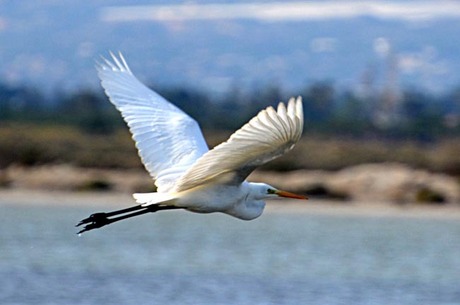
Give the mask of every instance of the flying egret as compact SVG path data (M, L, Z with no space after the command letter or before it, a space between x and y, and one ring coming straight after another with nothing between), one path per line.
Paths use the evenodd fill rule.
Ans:
M225 142L209 150L197 122L178 108L144 85L134 76L121 53L118 57L111 53L112 61L103 58L103 62L97 65L98 75L109 99L121 113L131 132L143 164L154 180L158 192L132 194L138 205L128 208L105 213L95 213L79 222L77 226L85 225L79 233L95 229L120 220L159 210L184 209L192 212L203 213L221 212L245 220L251 220L260 216L265 206L264 199L282 197L308 199L303 196L276 189L268 184L247 182L246 178L255 168L280 156L293 148L300 138L303 130L303 111L301 98L291 98L287 104L279 103L276 111L272 106L263 110L235 133Z

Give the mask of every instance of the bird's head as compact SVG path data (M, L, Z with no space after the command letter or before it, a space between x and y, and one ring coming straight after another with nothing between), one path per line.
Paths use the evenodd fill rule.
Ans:
M300 195L285 191L279 190L270 185L263 183L251 183L251 187L253 191L254 197L256 199L260 199L277 198L281 197L297 199L301 199L305 200L308 199L306 196Z
M289 198L302 199L306 199L308 197L284 191L279 190L267 184L263 183L243 183L244 186L248 187L245 199L240 201L241 204L237 204L234 208L226 212L226 213L234 216L241 219L248 220L254 219L260 216L264 210L265 204L264 199L273 198L285 197Z

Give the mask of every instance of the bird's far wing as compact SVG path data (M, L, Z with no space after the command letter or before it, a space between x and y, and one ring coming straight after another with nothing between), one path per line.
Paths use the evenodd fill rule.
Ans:
M281 102L278 106L277 112L272 106L262 111L232 135L227 141L217 146L202 156L178 181L174 187L174 191L183 191L214 181L221 183L242 183L255 168L280 156L293 148L300 138L303 130L303 110L301 98L290 98L287 107Z
M111 53L113 62L103 58L104 61L97 66L98 73L102 86L110 100L121 113L131 132L143 164L154 179L159 191L168 191L182 174L200 157L209 150L197 122L175 106L140 82L132 73L121 53L118 58Z

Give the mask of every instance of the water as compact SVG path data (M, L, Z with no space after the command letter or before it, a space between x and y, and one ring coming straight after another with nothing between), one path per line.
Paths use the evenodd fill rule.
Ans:
M222 215L200 215L177 211L166 212L138 217L78 236L74 224L95 210L90 208L26 207L0 206L0 304L260 304L460 304L460 221L453 219L431 219L304 215L269 213L254 221L245 222Z

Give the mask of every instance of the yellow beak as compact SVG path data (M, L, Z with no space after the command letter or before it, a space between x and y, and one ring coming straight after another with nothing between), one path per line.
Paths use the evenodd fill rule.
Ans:
M275 194L281 197L292 198L296 199L300 199L307 200L308 198L308 197L301 195L296 194L285 191L278 190L274 192L276 193Z

